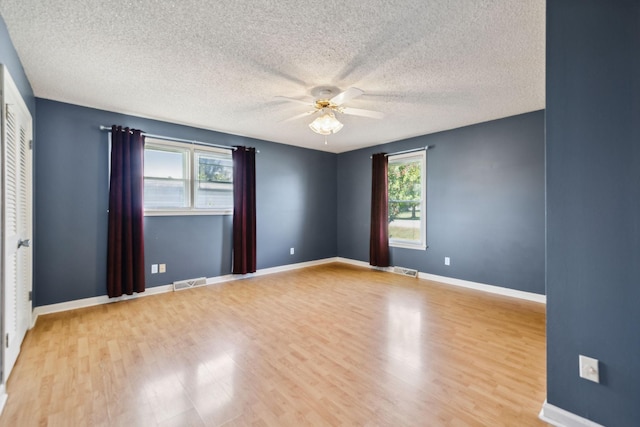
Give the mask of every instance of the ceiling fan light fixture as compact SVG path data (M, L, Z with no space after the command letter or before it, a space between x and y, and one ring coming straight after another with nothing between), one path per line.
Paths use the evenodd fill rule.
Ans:
M309 125L310 129L314 132L323 135L327 135L336 133L342 129L343 125L340 121L336 119L334 113L330 111L318 117L311 123Z

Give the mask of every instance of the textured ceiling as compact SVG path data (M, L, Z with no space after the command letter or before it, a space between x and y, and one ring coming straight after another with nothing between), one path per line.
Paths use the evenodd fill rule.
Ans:
M458 127L544 108L545 0L366 0L334 1L267 0L226 2L145 0L114 1L104 0L0 0L0 10L37 97L146 117L331 152L340 152ZM385 112L385 120L338 115L345 127L324 144L324 139L307 128L313 116L283 123L285 119L309 110L306 106L277 99L278 95L301 98L310 95L313 88L323 85L361 88L365 94L349 102L346 106Z

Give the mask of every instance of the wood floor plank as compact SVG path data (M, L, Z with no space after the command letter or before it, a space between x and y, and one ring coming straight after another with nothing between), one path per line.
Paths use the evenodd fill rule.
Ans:
M536 414L545 398L545 305L337 263L43 316L26 336L21 353L7 385L8 400L0 421L0 426L304 426L543 426Z

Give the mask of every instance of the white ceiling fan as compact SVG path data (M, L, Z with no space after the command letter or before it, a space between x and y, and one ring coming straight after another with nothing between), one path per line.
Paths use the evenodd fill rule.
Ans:
M312 131L322 135L327 135L335 133L342 129L343 125L334 115L337 113L379 119L384 117L384 113L376 111L347 107L344 104L353 99L364 94L363 90L353 87L341 92L338 88L327 86L322 86L312 89L311 93L314 97L297 98L293 98L282 96L277 96L277 98L306 105L312 107L312 110L297 115L282 121L286 122L294 120L320 112L323 113L308 125Z

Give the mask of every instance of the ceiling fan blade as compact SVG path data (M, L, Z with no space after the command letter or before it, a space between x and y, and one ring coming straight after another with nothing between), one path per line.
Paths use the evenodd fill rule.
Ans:
M340 106L341 105L348 101L364 94L364 91L354 87L352 87L342 92L330 99L330 101L332 104Z
M314 99L310 97L306 97L302 99L288 97L282 96L276 96L275 98L279 99L298 103L303 104L309 106L313 106L315 105L315 101Z
M341 109L341 112L345 114L365 117L377 119L381 119L384 118L384 113L376 111L346 107Z
M284 120L280 121L280 123L283 123L299 119L300 118L316 113L319 110L315 109L314 110L308 111L289 118Z

